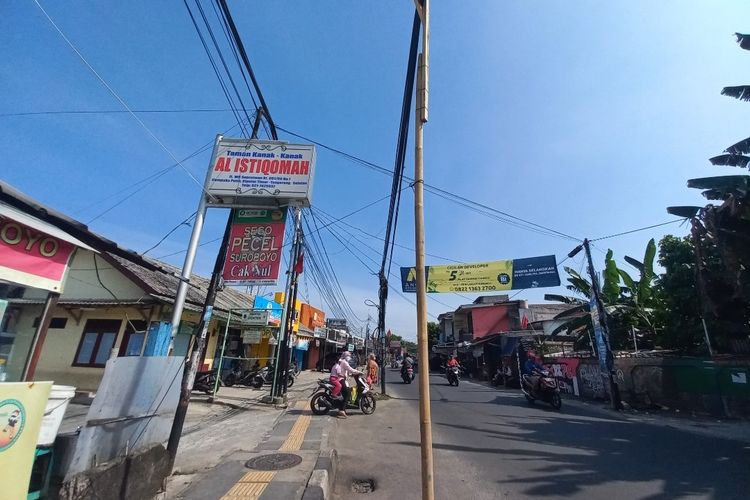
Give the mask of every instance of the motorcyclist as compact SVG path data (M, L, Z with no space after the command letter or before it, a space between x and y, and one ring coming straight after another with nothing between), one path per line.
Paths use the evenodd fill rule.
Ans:
M524 365L524 374L527 375L531 383L535 390L540 389L541 378L541 374L544 370L544 367L539 359L534 352L528 352L527 359Z
M402 378L406 373L408 368L412 368L413 370L414 364L414 360L407 351L404 355L404 356L401 368L401 372Z
M448 361L447 360L446 366L449 368L455 367L459 367L460 369L460 363L455 355L452 355Z
M347 418L346 409L347 402L350 398L350 390L345 384L346 379L351 375L363 374L350 366L349 361L352 355L349 351L344 351L338 361L332 368L331 373L330 380L334 387L331 393L334 398L338 400L339 408L338 417L343 418Z

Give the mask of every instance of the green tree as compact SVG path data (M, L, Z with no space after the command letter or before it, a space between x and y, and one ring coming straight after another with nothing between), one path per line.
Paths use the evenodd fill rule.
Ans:
M705 352L706 348L701 320L701 304L696 283L696 263L694 247L690 237L678 237L667 234L659 243L659 264L666 271L658 277L657 294L663 307L658 310L659 320L664 326L658 340L660 346L669 349L677 349L692 354Z

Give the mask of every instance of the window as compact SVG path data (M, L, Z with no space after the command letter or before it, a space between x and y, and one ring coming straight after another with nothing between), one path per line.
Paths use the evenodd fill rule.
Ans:
M49 329L64 329L67 324L67 318L63 317L53 317L50 322ZM33 323L33 328L38 328L41 319L40 317L36 317Z
M104 367L114 345L116 341L122 321L120 320L88 320L85 325L84 329L73 364L75 366L98 367Z
M127 321L123 339L120 346L119 356L140 356L142 351L146 335L147 323L141 320L137 320L133 321Z

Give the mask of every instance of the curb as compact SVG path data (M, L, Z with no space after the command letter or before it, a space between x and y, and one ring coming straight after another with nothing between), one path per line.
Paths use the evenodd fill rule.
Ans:
M335 482L338 460L338 452L334 449L326 451L321 451L305 489L302 500L326 500L331 498Z

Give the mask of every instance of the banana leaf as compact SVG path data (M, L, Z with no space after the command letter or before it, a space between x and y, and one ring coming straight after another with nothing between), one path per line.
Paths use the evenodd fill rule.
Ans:
M750 101L750 86L744 85L739 86L724 87L721 92L722 95L733 97L742 100L746 101Z
M750 161L750 157L741 155L733 154L722 154L709 159L712 165L723 166L747 167Z
M613 252L610 248L607 253L605 258L604 281L602 289L602 293L607 303L613 303L618 299L620 290L619 281L620 283L620 277L616 263L613 258Z
M695 217L701 209L701 207L691 206L674 206L672 207L667 207L667 212L678 217L691 218Z
M737 38L737 43L739 44L741 48L746 50L750 50L750 35L746 34L734 33Z
M747 139L742 140L727 148L724 152L737 155L750 153L750 138L745 138Z
M579 298L554 294L544 294L544 300L549 301L562 302L560 303L580 305L588 302Z

